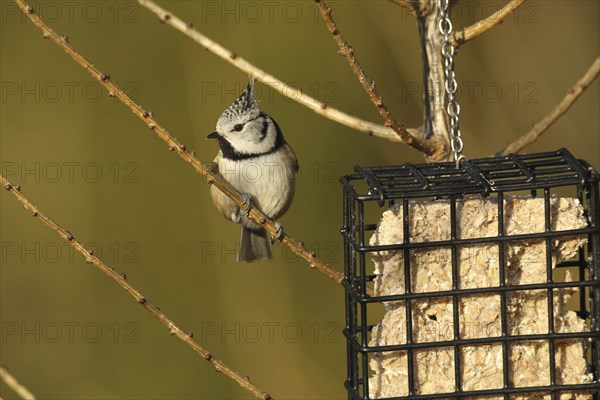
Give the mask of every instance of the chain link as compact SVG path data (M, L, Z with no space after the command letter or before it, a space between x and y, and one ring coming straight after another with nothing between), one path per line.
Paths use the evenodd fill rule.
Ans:
M454 61L455 49L450 40L450 35L453 29L452 23L449 17L449 0L438 0L439 21L438 26L440 32L444 37L441 50L444 63L445 89L447 97L447 102L446 111L449 118L451 139L450 143L456 164L458 169L461 162L467 160L465 156L461 154L463 147L463 143L459 126L460 106L456 97L456 92L458 88L454 70Z

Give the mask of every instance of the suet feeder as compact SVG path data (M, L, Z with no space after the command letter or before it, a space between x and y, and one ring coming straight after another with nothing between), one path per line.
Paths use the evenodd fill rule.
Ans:
M456 162L376 167L355 167L356 173L342 177L344 208L343 236L344 240L347 357L348 363L346 386L349 399L547 399L587 399L599 397L600 329L600 221L599 174L588 164L563 149L554 152L488 158L465 161L457 169Z

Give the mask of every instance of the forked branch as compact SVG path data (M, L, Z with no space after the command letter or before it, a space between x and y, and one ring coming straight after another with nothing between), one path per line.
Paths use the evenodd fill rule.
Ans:
M185 332L155 306L151 303L134 287L128 282L125 275L118 272L101 261L92 251L87 249L75 238L73 234L61 227L50 218L45 215L24 196L20 187L9 182L4 176L0 175L0 182L5 189L12 193L22 206L57 234L83 256L87 263L91 263L99 270L110 278L120 286L153 316L169 329L169 334L176 336L212 365L217 372L221 372L259 399L270 400L270 396L250 382L249 378L241 376L230 368L222 361L216 358L206 349L193 340L193 334Z
M454 47L458 47L465 42L474 38L480 35L491 28L501 23L520 6L527 0L510 0L505 6L490 16L479 21L472 25L455 32L453 36L453 43Z
M499 152L499 155L505 155L518 152L526 146L534 142L555 122L568 111L573 104L596 78L600 71L600 57L598 57L592 65L573 87L570 89L560 103L556 106L541 120L534 125L531 130L507 145L503 150Z
M70 46L67 40L56 33L36 14L34 9L22 0L14 0L22 10L38 28L42 30L43 36L53 41L81 66L86 70L109 91L109 95L115 97L125 105L155 133L161 139L168 144L169 150L174 152L190 165L211 184L215 186L234 201L241 209L248 212L248 216L259 224L284 245L288 247L295 253L307 261L310 267L317 270L340 285L343 279L342 274L334 270L317 257L316 253L305 248L303 242L297 241L285 234L279 237L278 228L272 220L259 210L246 203L243 196L230 185L201 162L192 153L187 150L186 146L178 141L164 128L158 122L151 113L147 112L114 83L112 83L109 75L101 72L91 63Z
M385 105L382 98L377 92L375 88L375 82L370 80L365 74L356 57L354 50L345 40L332 16L332 9L325 4L324 0L314 0L328 28L339 48L339 54L345 58L364 89L367 93L371 101L376 107L386 126L391 127L401 139L402 142L420 151L430 158L434 158L439 153L445 149L441 142L434 140L426 140L411 133L404 125L399 123L391 114Z

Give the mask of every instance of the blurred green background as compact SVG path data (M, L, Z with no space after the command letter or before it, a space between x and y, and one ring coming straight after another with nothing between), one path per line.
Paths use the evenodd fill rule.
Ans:
M2 174L21 187L36 205L90 247L107 263L127 275L130 282L213 353L278 399L342 399L346 369L343 291L278 244L274 262L239 265L234 262L239 229L213 211L206 183L127 109L108 96L93 79L28 21L11 1L2 0L0 38L2 99L0 117ZM213 369L166 330L117 286L76 254L5 192L0 196L2 260L0 272L1 323L0 362L42 399L245 399L251 396ZM122 87L203 160L213 160L218 144L204 139L223 110L234 100L247 82L247 75L208 52L132 1L31 2L58 33L67 34L74 47ZM468 157L489 156L523 133L550 110L593 62L599 51L598 1L529 1L501 25L462 47L457 57L457 75L461 84L462 130ZM344 61L311 2L163 1L162 5L242 57L334 107L377 123L378 115ZM278 121L299 159L302 171L294 204L282 221L289 235L302 240L336 269L342 271L340 175L351 172L354 165L383 165L422 161L421 155L407 147L373 138L337 125L261 85L261 107ZM421 124L421 70L416 23L409 13L389 1L330 1L341 29L397 119L413 128ZM527 152L566 148L600 168L599 86L596 80L571 110ZM506 1L464 1L456 7L452 17L458 27L469 25L499 9ZM0 397L15 399L11 390L0 385Z

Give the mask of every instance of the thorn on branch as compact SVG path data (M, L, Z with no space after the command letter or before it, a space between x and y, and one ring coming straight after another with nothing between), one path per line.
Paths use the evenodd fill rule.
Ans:
M194 26L192 22L188 22L187 21L186 26L188 29L193 29Z
M40 214L36 211L33 211L32 214L33 217L36 217Z
M69 231L65 232L67 233L66 237L68 241L71 241L75 238L74 237Z
M186 145L184 144L180 144L179 146L180 150L185 151L187 150Z
M168 146L169 151L173 151L176 149L174 147L170 145L169 148Z
M42 38L45 39L49 39L50 37L50 35L48 34L49 33L44 31L42 35Z
M203 357L208 361L211 361L213 358L212 354L208 353Z
M142 114L143 119L144 118L148 118L150 114L146 111L145 110Z
M63 35L60 37L63 42L67 44L69 43L69 39L68 35Z
M140 299L139 297L138 303L144 305L147 301L145 297L141 297Z
M6 190L11 191L13 187L12 186L11 184L6 184L5 187Z
M232 60L238 59L236 58L238 57L236 53L232 52L231 51L230 55L229 55Z
M193 339L194 335L192 331L191 331L187 333L187 336L192 339Z
M110 75L106 74L101 74L100 78L102 82L103 81L106 82L110 80Z
M21 191L21 186L18 184L17 183L14 187L15 190L19 192Z
M149 124L148 127L152 130L156 129L155 128L155 125L153 124Z
M118 275L120 275L122 279L127 280L127 275L125 273L121 273Z
M28 5L27 7L26 5L26 12L29 14L34 14L35 12L34 8L33 7Z

